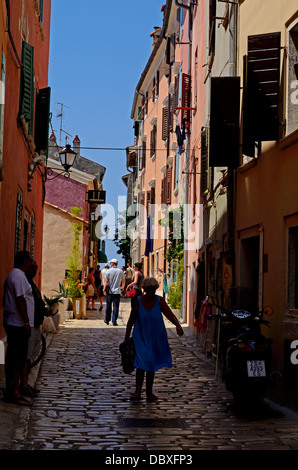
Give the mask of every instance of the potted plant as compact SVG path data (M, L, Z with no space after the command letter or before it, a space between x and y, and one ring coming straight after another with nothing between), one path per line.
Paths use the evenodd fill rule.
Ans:
M80 238L83 226L77 219L80 215L83 208L75 206L71 208L71 214L74 220L72 223L73 231L73 241L72 245L71 252L68 258L67 281L67 291L68 295L72 302L73 306L73 312L74 318L83 318L84 312L84 304L85 296L83 288L80 283L79 274L81 270L82 262L82 256L80 246Z
M67 288L62 281L62 283L59 282L59 290L53 290L53 292L55 292L60 295L61 301L60 299L59 312L59 320L60 324L64 323L65 320L68 319L66 312L68 309L69 305L69 301Z

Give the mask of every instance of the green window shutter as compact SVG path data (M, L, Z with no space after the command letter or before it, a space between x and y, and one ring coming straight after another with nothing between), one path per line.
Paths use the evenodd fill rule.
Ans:
M49 125L50 105L50 96L51 90L49 87L40 90L37 92L36 99L35 125L35 139L36 151L38 154L47 156L48 150Z
M20 114L24 116L25 119L28 124L28 132L31 136L33 132L33 123L34 101L34 77L33 70L34 52L34 48L24 41L23 40L22 47L22 60L23 68L21 74L20 106Z
M43 23L43 14L44 4L44 0L40 0L39 7L40 14L39 19L39 23Z

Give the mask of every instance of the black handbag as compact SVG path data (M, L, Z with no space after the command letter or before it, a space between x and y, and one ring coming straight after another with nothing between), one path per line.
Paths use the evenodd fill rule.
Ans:
M121 355L122 362L121 363L123 370L123 372L129 374L133 372L135 368L134 364L135 356L135 347L133 338L132 337L125 343L121 343L119 347L119 348Z

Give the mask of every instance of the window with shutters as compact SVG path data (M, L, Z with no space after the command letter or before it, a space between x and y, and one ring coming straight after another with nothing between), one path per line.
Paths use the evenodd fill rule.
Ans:
M167 107L163 107L162 112L162 138L163 140L167 140L168 136L169 125L168 124L168 107L166 106Z
M30 233L30 218L29 211L26 209L25 208L24 215L24 220L23 239L23 250L28 251L29 251L29 245L30 237L29 239Z
M172 192L172 167L170 166L169 165L167 169L166 180L166 202L167 204L171 204Z
M208 149L209 145L208 144L208 140L209 134L208 129L204 128L201 132L201 186L200 188L202 197L204 197L208 188Z
M145 195L143 191L140 196L140 200L139 215L139 220L140 226L143 226L145 221Z
M184 120L185 124L186 133L188 133L190 128L190 122L191 114L190 110L191 104L191 76L187 74L183 73L182 76L182 84L181 105L182 109L181 118L181 127L183 123Z
M49 127L50 105L50 88L46 88L37 91L36 98L35 124L35 138L36 152L42 155L48 156L48 145Z
M151 215L150 214L151 197L151 191L147 191L146 200L146 206L147 216Z
M178 188L179 183L179 179L180 163L180 149L179 146L176 150L175 163L175 178L174 187L175 189Z
M23 206L23 202L22 191L18 188L17 197L16 214L15 235L15 255L21 248L21 242L22 222Z
M157 127L155 123L151 131L150 148L150 157L153 158L155 157L156 153L156 141Z
M244 75L243 110L243 127L242 152L246 155L253 157L255 156L255 142L270 141L275 141L279 139L279 128L280 124L279 107L280 57L281 32L249 36L248 39L248 53L244 60Z
M287 134L289 134L297 129L298 129L298 22L289 30L288 43L288 82L287 115Z
M165 204L167 203L166 200L166 177L165 175L161 182L161 204Z
M34 48L24 41L22 43L22 61L23 67L21 71L20 99L20 115L24 116L25 119L28 124L28 135L33 135L33 125L34 103L34 75L33 71L34 57Z
M146 166L146 140L143 140L142 145L140 152L139 169L140 171L144 169Z
M210 55L215 51L215 47L216 23L216 0L209 0L209 55Z
M159 71L157 71L153 79L152 92L152 97L154 103L157 99L159 95Z
M39 19L39 23L43 23L43 16L44 4L44 0L40 0L39 5L39 13L40 11Z

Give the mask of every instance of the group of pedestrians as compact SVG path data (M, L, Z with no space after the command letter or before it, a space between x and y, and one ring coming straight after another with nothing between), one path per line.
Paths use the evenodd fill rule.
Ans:
M7 337L7 345L5 365L6 388L4 398L8 402L30 407L33 403L25 397L34 397L39 391L29 385L28 380L32 357L36 348L40 343L41 327L45 316L49 315L49 311L44 303L40 292L33 280L37 272L38 267L36 262L27 251L21 251L16 254L14 262L14 267L8 275L4 284L4 292L3 301L4 313L3 324Z
M132 288L136 289L136 294L131 303L131 314L127 324L124 343L128 342L133 327L133 338L135 346L135 352L136 382L135 391L130 397L134 402L142 399L142 389L146 373L146 393L148 401L156 401L157 397L153 392L153 384L156 370L172 367L172 358L162 314L176 326L176 331L179 336L183 335L183 330L178 320L169 307L164 298L156 294L159 284L155 278L144 278L141 262L134 265L134 274L128 279L118 265L117 259L112 259L102 272L96 274L92 268L88 276L87 298L95 305L95 295L91 295L90 284L98 293L100 299L106 296L106 306L104 322L108 325L111 320L113 325L117 326L121 294ZM40 292L33 280L36 275L38 266L28 251L20 251L15 257L14 267L8 275L5 281L3 302L4 312L3 324L7 335L7 346L5 364L6 386L4 398L8 402L29 407L33 404L25 397L34 397L39 391L28 384L28 379L31 362L36 345L40 344L41 327L44 317L51 314L43 300ZM100 310L103 305L101 300Z

